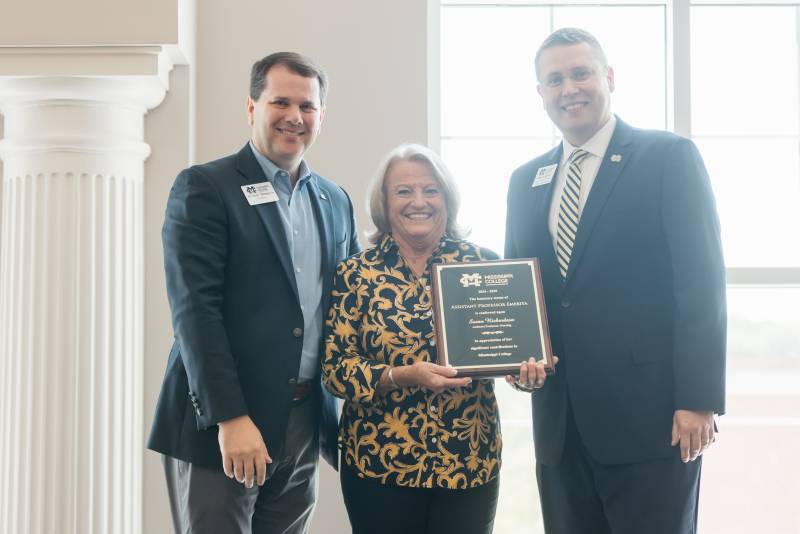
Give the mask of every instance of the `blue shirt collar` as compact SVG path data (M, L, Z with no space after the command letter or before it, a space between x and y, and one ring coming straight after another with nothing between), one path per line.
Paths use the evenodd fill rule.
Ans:
M275 181L275 176L281 171L286 172L261 153L254 145L251 139L249 145L257 161L261 167L268 181L273 182ZM298 170L298 180L297 185L301 186L311 178L312 174L305 160L301 160Z

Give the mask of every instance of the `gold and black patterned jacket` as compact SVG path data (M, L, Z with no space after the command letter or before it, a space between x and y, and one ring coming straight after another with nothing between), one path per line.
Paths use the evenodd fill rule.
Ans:
M468 488L484 484L497 476L500 467L501 437L498 410L491 380L475 380L467 387L450 389L438 394L417 386L400 388L382 396L376 390L381 374L390 366L410 365L418 361L436 361L429 273L431 264L496 259L494 253L465 241L444 238L430 258L423 277L417 278L404 261L391 235L385 235L377 246L345 260L338 266L325 327L325 348L322 377L327 390L346 400L340 425L340 440L345 464L362 476L377 480L381 483L412 487Z

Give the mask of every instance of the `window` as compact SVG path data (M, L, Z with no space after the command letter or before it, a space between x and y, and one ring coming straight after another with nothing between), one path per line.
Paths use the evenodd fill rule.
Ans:
M794 6L695 6L691 12L692 135L704 155L712 177L722 220L727 265L734 267L770 266L800 266L800 247L798 237L800 226L800 171L798 153L800 138L800 110L798 104L798 8Z
M440 150L462 187L462 221L473 230L471 240L502 253L504 238L505 198L509 176L515 168L554 146L561 139L543 109L537 92L532 63L537 47L552 30L566 25L586 28L599 38L615 71L614 112L631 124L646 128L670 129L693 138L701 150L712 179L721 220L729 282L728 413L720 419L719 442L705 455L699 525L704 533L797 532L800 518L794 503L800 502L800 461L795 454L800 445L800 263L800 2L632 1L609 4L509 0L500 5L476 0L443 1L440 14ZM533 451L527 398L497 383L504 437L504 459L496 533L543 532L533 467Z

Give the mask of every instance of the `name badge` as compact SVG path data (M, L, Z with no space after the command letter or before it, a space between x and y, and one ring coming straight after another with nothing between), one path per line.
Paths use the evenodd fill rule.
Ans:
M271 183L269 182L264 182L260 183L240 186L250 206L274 202L278 200L278 196Z
M539 168L531 187L537 187L543 185L549 184L552 180L555 175L558 165L559 164L554 164Z

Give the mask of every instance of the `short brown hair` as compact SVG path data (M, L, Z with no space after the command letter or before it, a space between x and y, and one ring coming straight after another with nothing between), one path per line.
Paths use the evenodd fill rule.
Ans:
M537 79L539 74L538 70L539 66L538 62L543 51L558 46L565 46L583 43L589 44L594 54L604 68L608 67L606 56L598 40L592 34L585 30L577 28L560 28L549 35L540 46L535 57L535 68Z
M293 52L278 52L269 55L254 63L251 70L250 87L250 97L254 100L258 100L266 86L266 76L269 70L278 65L283 65L296 74L308 78L318 78L320 94L320 103L324 105L328 87L328 77L324 70L309 57Z

